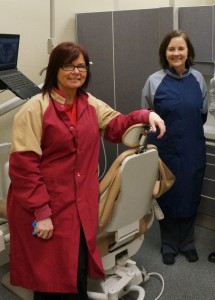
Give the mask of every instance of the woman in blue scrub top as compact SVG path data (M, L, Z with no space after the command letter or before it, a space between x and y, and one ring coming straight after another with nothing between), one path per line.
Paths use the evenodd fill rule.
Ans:
M207 86L201 73L191 67L194 63L195 53L194 49L190 40L186 33L180 30L173 30L164 37L159 49L159 56L162 69L149 76L142 92L142 107L155 110L165 122L166 128L166 134L163 139L157 140L156 135L152 136L150 142L154 144L158 147L159 155L176 177L176 181L171 189L157 200L164 214L165 218L159 222L161 235L161 250L163 263L168 264L173 264L177 255L181 252L189 262L194 262L198 260L198 254L194 242L195 217L200 200L206 162L206 152L203 125L206 121L207 117Z

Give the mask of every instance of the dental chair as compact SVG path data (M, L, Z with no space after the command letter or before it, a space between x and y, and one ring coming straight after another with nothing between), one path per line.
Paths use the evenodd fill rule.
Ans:
M123 144L131 148L120 154L104 177L100 183L99 231L97 239L105 273L105 281L94 281L89 279L88 286L88 294L90 299L109 300L117 300L132 291L138 292L138 300L144 299L145 295L144 289L140 286L145 280L146 270L140 270L132 258L139 250L144 240L144 234L151 226L153 222L155 214L160 219L164 217L156 201L153 197L158 177L158 169L159 159L157 150L155 148L147 149L148 133L148 129L144 128L142 123L131 127L126 131L122 139Z
M154 220L155 215L160 219L164 217L155 199L155 188L158 181L159 167L159 157L156 149L147 149L148 130L141 124L130 127L125 133L122 140L125 145L130 148L121 154L112 165L100 183L99 224L97 240L105 273L105 280L101 281L89 279L88 284L88 295L90 299L97 300L116 300L133 291L139 294L137 300L142 300L145 296L145 291L140 285L146 281L145 274L145 270L140 270L132 258L139 250L144 240L144 235L151 226ZM32 291L10 285L9 272L2 278L2 284L22 299L25 300L33 300L33 295Z

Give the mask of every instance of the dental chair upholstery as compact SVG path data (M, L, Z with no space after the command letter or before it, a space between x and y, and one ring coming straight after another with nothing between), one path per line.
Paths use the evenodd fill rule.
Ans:
M123 137L123 142L127 147L133 148L122 153L113 164L100 183L100 202L99 213L98 244L102 260L105 273L105 281L89 280L88 285L88 294L90 299L107 300L116 300L120 298L131 291L137 291L139 295L138 300L144 299L144 290L140 286L144 281L144 273L137 267L135 262L131 258L140 248L144 240L144 234L149 229L153 222L157 204L152 195L158 176L158 153L156 149L146 150L146 132L142 124L138 124L128 129ZM2 278L2 284L24 300L29 300L33 299L33 292L22 288L11 286L9 282L9 272ZM0 243L4 239L1 239L1 225L0 228ZM0 244L1 248L5 247Z

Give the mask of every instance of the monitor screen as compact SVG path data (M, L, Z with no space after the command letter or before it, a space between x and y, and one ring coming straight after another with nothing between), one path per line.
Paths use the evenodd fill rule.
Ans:
M8 70L12 69L17 68L18 53L19 45L19 41L20 35L12 34L0 34L0 70Z

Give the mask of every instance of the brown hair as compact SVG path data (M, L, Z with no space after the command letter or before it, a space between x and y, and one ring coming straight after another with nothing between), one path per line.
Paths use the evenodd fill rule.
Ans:
M159 50L160 66L164 69L168 68L168 62L166 58L166 50L172 38L178 37L182 37L185 41L187 45L188 51L188 57L185 64L186 68L193 65L194 63L195 56L195 52L192 44L187 34L181 30L173 30L166 35L161 43Z
M76 59L77 59L80 54L82 54L85 60L85 63L87 67L87 74L86 79L83 85L79 88L78 87L77 93L81 92L88 86L89 82L91 76L89 68L89 58L87 53L85 49L80 45L76 44L72 42L64 42L59 44L52 50L52 51L50 55L44 83L42 90L43 95L47 93L50 95L52 87L56 87L57 89L57 76L59 68L60 68L65 64L70 63Z

